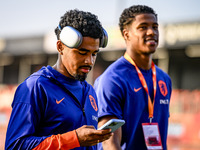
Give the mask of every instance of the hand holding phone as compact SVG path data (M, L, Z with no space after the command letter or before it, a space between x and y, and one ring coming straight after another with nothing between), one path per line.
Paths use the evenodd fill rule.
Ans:
M97 130L101 130L110 128L111 130L111 132L113 132L126 123L124 122L126 121L119 119L112 119L110 120L104 124L104 125L97 129Z

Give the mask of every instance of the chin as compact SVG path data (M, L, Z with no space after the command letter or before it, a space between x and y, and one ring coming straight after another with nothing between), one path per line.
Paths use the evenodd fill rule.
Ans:
M82 81L86 80L87 76L87 74L82 74L84 75L76 74L78 75L74 76L76 80Z
M148 51L150 53L154 53L155 52L157 47L155 48L156 47L153 48L149 48Z
M156 49L152 50L151 49L150 53L155 53Z
M146 50L148 51L144 51L143 54L148 55L155 53L156 50Z

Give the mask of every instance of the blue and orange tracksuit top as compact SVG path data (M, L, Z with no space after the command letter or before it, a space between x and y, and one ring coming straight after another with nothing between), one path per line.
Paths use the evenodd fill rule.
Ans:
M26 79L23 83L19 85L16 91L12 105L12 111L10 119L7 130L5 146L5 149L28 149L50 149L54 150L59 149L73 149L84 150L88 149L91 150L96 149L96 146L86 147L80 147L78 139L75 130L76 129L84 125L92 125L97 128L97 112L96 95L94 90L92 86L85 81L81 82L81 81L71 79L61 74L48 65L47 67L43 67L38 71Z

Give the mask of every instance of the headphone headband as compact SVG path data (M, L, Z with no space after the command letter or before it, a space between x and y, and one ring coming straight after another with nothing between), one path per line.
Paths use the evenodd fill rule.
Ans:
M59 27L57 28L61 31L62 30L60 24L57 26Z

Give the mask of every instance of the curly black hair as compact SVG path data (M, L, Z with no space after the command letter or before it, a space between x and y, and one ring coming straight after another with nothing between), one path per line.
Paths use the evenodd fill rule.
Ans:
M119 27L122 34L123 36L123 28L124 30L125 26L130 25L133 21L136 15L141 14L147 13L148 14L154 14L157 20L157 15L155 11L150 7L143 5L134 5L124 10L121 15L119 19Z
M97 39L97 38L101 38L103 35L103 29L101 24L97 16L89 12L81 11L77 9L73 9L75 10L70 10L66 12L62 17L61 15L61 21L60 19L59 25L61 29L65 27L66 26L70 26L74 28L79 31L82 35L84 37L86 36L91 37ZM60 31L58 27L56 27L55 32L56 35L58 40L59 40Z

